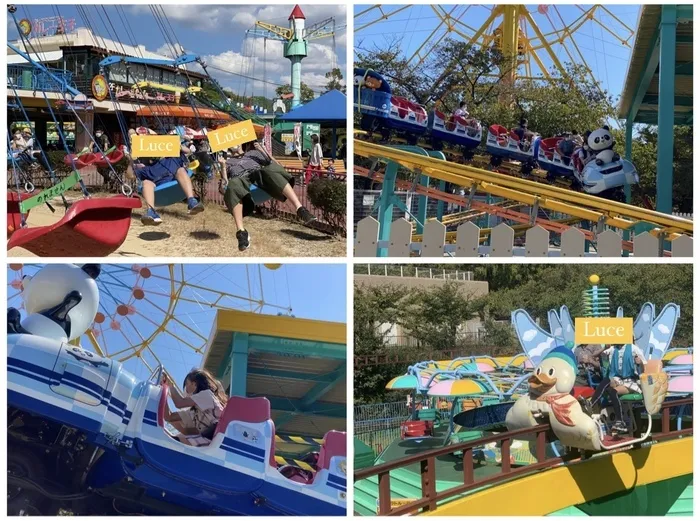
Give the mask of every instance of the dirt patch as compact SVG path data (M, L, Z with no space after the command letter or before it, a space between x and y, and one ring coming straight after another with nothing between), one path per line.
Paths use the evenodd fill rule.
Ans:
M245 222L251 241L250 248L244 252L238 251L233 218L220 205L207 203L203 213L193 216L188 216L185 204L176 204L158 210L164 222L157 227L141 225L140 219L144 208L132 212L132 221L127 238L118 250L110 256L116 257L328 257L342 257L346 255L346 242L344 238L335 237L309 227L279 219L254 216L246 217ZM29 226L44 226L57 221L63 214L63 207L59 204L54 215L45 205L31 209L28 220ZM8 252L8 257L33 257L33 254L21 248L14 248Z

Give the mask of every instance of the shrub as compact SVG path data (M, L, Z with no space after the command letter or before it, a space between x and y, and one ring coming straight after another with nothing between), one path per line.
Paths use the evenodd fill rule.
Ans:
M346 211L346 196L347 184L341 181L320 178L312 181L307 188L307 194L312 205L321 211L323 220L335 228L345 233Z

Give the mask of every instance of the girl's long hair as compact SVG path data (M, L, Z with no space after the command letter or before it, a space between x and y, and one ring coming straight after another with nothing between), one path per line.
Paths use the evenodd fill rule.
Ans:
M191 381L195 383L196 387L196 392L200 392L209 389L214 394L223 406L227 404L228 397L224 391L223 385L206 369L194 369L187 374L183 383L183 389L187 381Z

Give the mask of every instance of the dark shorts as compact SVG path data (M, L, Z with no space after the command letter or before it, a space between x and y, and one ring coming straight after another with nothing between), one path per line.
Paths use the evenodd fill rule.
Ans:
M254 210L255 205L250 195L252 184L265 191L272 197L282 202L287 201L282 192L287 185L294 186L294 177L278 164L272 163L259 170L239 177L234 177L229 182L224 197L225 204L230 212L237 204L242 203L244 216L252 214Z
M154 164L140 169L136 169L134 173L139 180L144 181L151 181L157 186L175 180L175 175L178 169L185 166L182 158L163 158Z

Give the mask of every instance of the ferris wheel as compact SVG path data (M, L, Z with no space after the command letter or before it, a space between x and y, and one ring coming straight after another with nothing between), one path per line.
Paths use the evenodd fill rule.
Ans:
M382 23L381 32L392 33L386 24L396 20L397 32L419 39L420 43L412 46L406 54L409 64L414 68L419 67L446 38L453 38L481 48L496 47L513 60L509 70L510 77L504 79L511 82L517 79L550 79L554 70L567 79L566 63L584 65L587 74L602 91L601 77L607 78L609 49L612 45L629 49L635 33L623 20L604 5L485 5L374 5L355 14L355 42ZM592 47L587 60L578 37L590 38ZM420 39L415 34L423 31L411 30L411 23L418 20L429 36ZM603 64L591 63L591 55L597 63L599 55ZM455 64L445 64L446 71ZM435 27L431 26L430 21L435 21Z
M99 354L124 363L137 376L146 378L160 363L172 374L188 370L199 365L201 357L207 345L213 320L218 309L233 309L259 313L288 315L292 313L291 299L284 266L277 264L206 265L202 264L136 264L132 265L102 264L97 282L100 294L99 309L90 328L80 339L80 346L93 349ZM22 277L38 272L42 265L9 264L8 269L8 306L22 310Z

